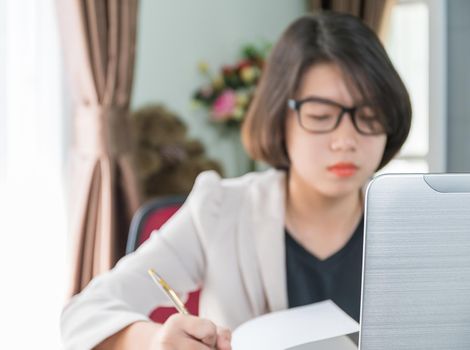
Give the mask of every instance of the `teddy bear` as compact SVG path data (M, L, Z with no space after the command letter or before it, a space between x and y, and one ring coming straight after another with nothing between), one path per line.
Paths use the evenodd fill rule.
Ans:
M187 137L187 128L183 121L174 113L161 104L156 104L140 108L131 114L131 122L134 138L133 157L136 168L136 172L141 192L144 200L162 196L188 194L193 186L195 179L200 172L207 170L215 170L222 176L222 169L220 164L206 156L203 144L199 141Z

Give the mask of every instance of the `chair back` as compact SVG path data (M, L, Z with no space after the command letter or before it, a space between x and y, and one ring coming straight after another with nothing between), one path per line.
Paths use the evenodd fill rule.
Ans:
M148 239L153 231L158 229L181 207L187 196L169 196L167 197L155 199L145 204L137 211L132 220L126 248L126 254L132 253L144 242ZM168 317L178 311L173 307L158 307L149 315L152 320L159 323L164 323ZM187 301L185 305L189 312L193 315L198 315L199 303L199 296L200 290L190 293Z

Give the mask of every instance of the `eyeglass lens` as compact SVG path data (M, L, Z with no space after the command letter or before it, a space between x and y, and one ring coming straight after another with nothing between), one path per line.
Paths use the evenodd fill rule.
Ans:
M331 131L337 127L338 120L344 112L340 106L316 101L306 101L301 104L299 112L300 120L301 125L307 130L313 132L324 132ZM361 106L356 109L353 121L359 132L366 134L374 134L383 133L384 129L374 110L368 106Z

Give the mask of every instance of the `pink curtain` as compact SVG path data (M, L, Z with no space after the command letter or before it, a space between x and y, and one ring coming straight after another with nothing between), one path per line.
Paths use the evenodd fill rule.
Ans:
M321 9L347 13L359 17L371 28L377 33L379 33L388 8L391 1L389 0L309 0L310 10L317 10Z
M130 219L139 205L139 194L130 156L131 139L129 120L129 103L133 77L136 35L138 0L57 0L57 5L65 56L75 103L73 122L73 137L71 173L72 195L72 218L71 225L74 246L73 265L72 295L81 291L93 277L111 268L124 253Z

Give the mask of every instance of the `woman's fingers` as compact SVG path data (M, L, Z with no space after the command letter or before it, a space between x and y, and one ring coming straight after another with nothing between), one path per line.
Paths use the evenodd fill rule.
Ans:
M195 316L189 315L175 314L166 321L163 328L167 329L169 334L167 335L171 338L176 337L182 339L186 338L196 340L210 348L215 348L217 340L217 328L213 322Z
M189 315L184 318L184 322L182 323L182 327L185 332L192 337L200 341L213 349L216 345L217 339L217 328L215 324L211 321L194 316Z
M224 328L218 327L211 321L190 315L185 315L177 314L172 316L166 321L158 338L158 342L162 345L164 349L187 349L206 350L210 349L223 350L231 350L231 331Z
M217 327L217 342L216 346L217 350L231 350L231 331L228 329L220 327Z
M206 344L203 343L199 340L188 338L186 338L180 342L180 345L174 350L212 350L216 348L212 347L211 347Z

